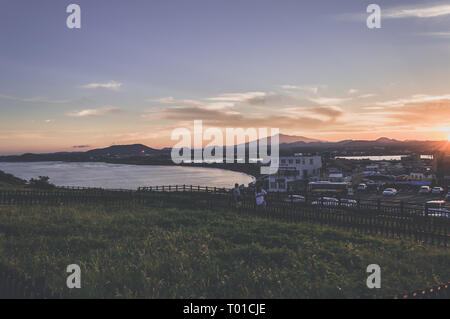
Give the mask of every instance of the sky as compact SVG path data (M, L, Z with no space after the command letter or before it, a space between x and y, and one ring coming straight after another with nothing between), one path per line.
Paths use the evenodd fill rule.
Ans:
M111 145L141 143L157 148L174 146L170 133L177 128L192 128L194 120L203 120L204 127L231 128L279 128L281 133L331 141L386 137L399 139L439 140L450 139L450 1L336 0L303 1L295 0L70 0L0 0L0 155L29 152L79 151ZM381 8L381 29L368 29L366 6L376 2ZM73 2L81 7L81 29L68 29L66 7Z

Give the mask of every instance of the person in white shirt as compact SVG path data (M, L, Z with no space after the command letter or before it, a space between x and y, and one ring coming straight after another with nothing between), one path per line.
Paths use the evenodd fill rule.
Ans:
M260 208L266 208L266 202L265 197L267 194L267 192L263 189L261 187L257 187L257 189L255 193L255 196L256 206Z

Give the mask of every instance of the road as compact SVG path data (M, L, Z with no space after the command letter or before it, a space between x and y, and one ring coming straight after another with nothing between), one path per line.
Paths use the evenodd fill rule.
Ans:
M379 199L384 202L396 202L400 203L402 201L408 203L420 205L424 205L427 201L434 200L445 200L445 194L441 195L424 194L420 194L416 191L406 190L399 190L397 196L384 196L373 191L363 192L356 193L352 198L366 200L377 200Z

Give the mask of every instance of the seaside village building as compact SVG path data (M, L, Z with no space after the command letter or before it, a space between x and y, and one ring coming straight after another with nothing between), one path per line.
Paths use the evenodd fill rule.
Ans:
M305 156L301 154L295 154L294 156L288 157L279 157L279 168L277 174L269 175L269 192L285 192L293 190L301 190L306 188L308 182L320 180L319 179L321 175L322 163L321 156Z
M442 152L436 153L433 161L433 171L436 172L437 180L440 186L446 187L450 193L450 152L444 152L446 151Z

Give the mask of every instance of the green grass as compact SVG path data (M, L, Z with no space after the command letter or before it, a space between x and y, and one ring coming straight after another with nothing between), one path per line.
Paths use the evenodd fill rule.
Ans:
M45 277L47 284L53 291L68 294L72 297L103 298L344 298L373 298L388 297L445 282L450 279L450 254L449 249L422 245L408 241L397 241L359 235L309 224L290 224L240 216L228 211L201 211L139 207L132 209L114 207L73 205L66 207L0 207L0 263L14 268L28 277ZM66 267L70 264L79 264L82 270L82 288L69 291L66 287ZM366 266L374 263L380 265L382 270L382 288L371 290L366 287Z
M26 183L26 181L16 177L13 175L4 172L0 170L0 190L6 189L10 190L15 189L20 189L24 187Z

